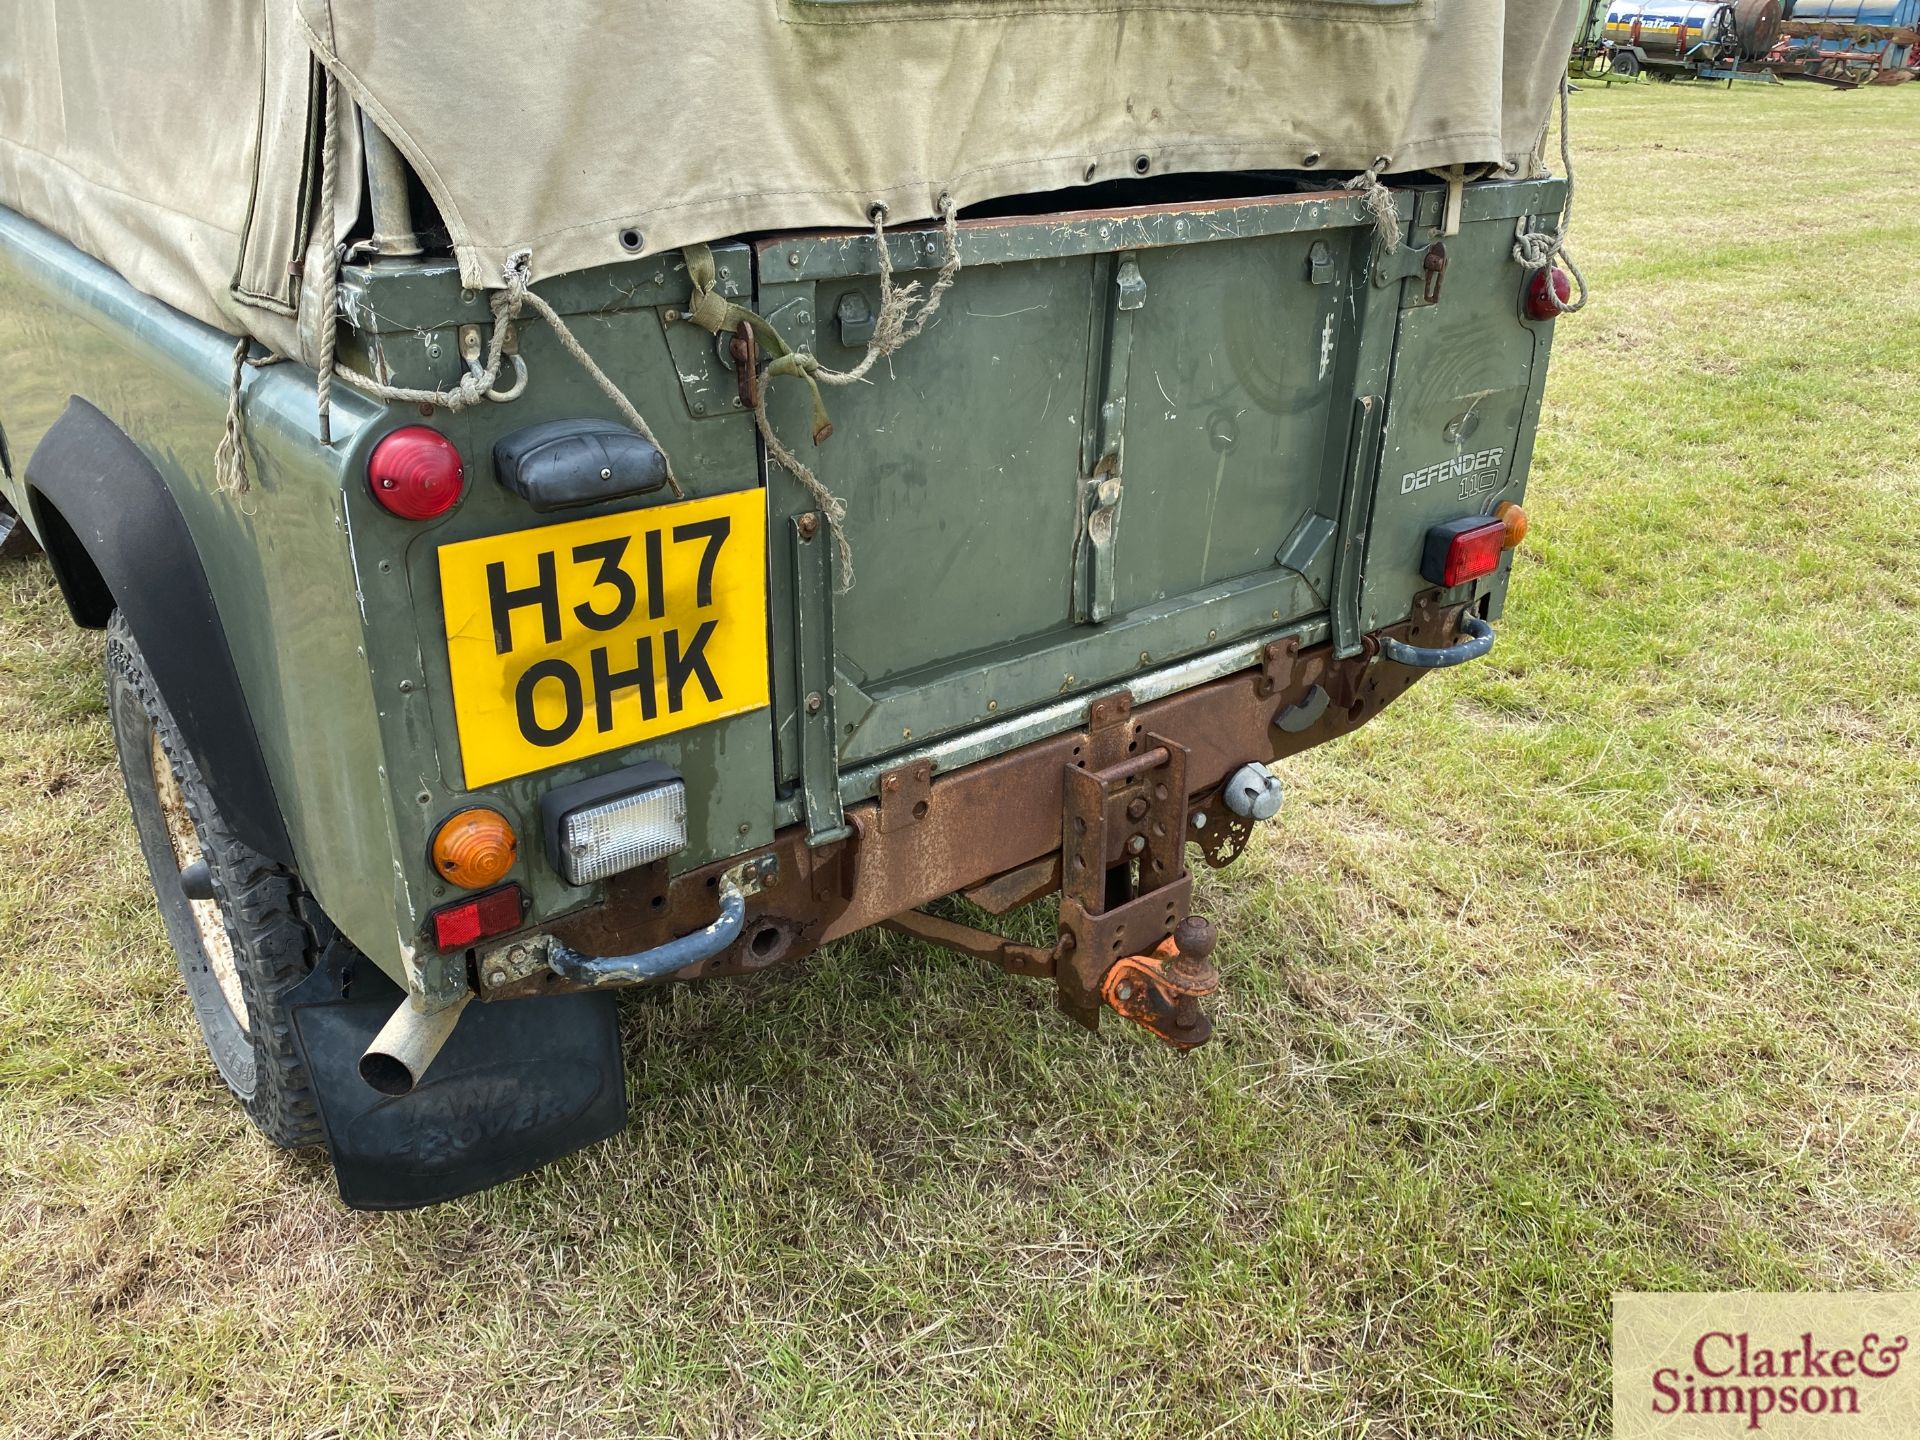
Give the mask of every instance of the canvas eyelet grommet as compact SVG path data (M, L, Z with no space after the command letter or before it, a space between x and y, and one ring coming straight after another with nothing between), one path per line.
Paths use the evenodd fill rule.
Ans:
M622 248L631 253L637 253L644 249L645 243L645 238L642 232L634 228L628 228L620 231L618 238Z

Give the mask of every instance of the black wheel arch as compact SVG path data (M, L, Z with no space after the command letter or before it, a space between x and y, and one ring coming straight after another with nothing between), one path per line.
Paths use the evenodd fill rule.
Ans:
M26 461L24 480L32 519L75 623L85 628L104 629L116 606L123 612L201 773L240 838L262 854L291 867L295 860L267 766L198 549L165 480L137 444L100 410L75 396Z

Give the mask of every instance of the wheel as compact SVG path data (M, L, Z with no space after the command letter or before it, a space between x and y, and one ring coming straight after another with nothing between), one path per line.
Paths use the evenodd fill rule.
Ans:
M116 611L107 627L106 676L109 715L138 838L191 1004L216 1069L259 1129L277 1145L290 1148L321 1142L317 1100L293 1039L287 995L308 973L332 930L291 872L237 840L208 791L123 616Z
M1630 51L1616 49L1612 54L1611 72L1614 76L1628 80L1634 79L1641 71L1641 66L1637 56Z

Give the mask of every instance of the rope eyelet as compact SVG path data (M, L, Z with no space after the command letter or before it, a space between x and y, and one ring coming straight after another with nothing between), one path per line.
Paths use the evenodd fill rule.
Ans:
M527 387L529 378L528 368L522 355L515 353L502 357L513 365L514 381L509 389L501 390L496 386L486 390L484 398L495 403L508 403L520 397ZM478 379L485 380L485 370L478 359L468 361L469 374Z

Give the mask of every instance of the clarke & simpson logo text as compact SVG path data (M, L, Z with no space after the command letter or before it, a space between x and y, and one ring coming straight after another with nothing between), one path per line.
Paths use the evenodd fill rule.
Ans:
M1774 1344L1743 1331L1708 1330L1694 1340L1687 1365L1661 1365L1651 1373L1652 1410L1655 1415L1729 1415L1743 1417L1746 1430L1761 1430L1771 1415L1859 1415L1864 1399L1870 1404L1873 1384L1897 1374L1909 1340L1904 1334L1886 1339L1870 1332L1845 1345L1818 1344L1812 1331L1803 1332L1789 1344Z
M1910 1337L1920 1336L1920 1292L1618 1293L1613 1300L1613 1433L1616 1440L1732 1440L1755 1435L1780 1440L1920 1440L1920 1358L1908 1363Z

